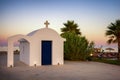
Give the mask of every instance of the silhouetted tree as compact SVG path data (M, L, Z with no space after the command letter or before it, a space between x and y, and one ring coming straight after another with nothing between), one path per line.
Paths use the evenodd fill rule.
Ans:
M78 29L78 24L74 23L74 21L69 21L68 19L67 23L63 23L65 27L61 28L61 29L62 34L61 35L67 32L71 32L77 34L77 35L81 35L80 29Z
M118 45L118 58L120 61L120 20L116 20L116 22L115 23L111 23L107 28L109 29L105 31L107 32L105 33L107 37L108 36L109 36L109 40L106 42L109 44L113 43L117 43Z
M68 19L67 23L64 23L64 26L66 27L61 28L62 34L60 35L64 38L66 38L66 42L64 44L64 55L65 59L70 60L86 60L89 55L92 51L92 49L93 45L91 45L95 43L91 43L89 44L88 40L85 38L87 37L81 36L80 37L81 33L79 28L78 30L78 26L75 22L74 24L74 21L69 21Z

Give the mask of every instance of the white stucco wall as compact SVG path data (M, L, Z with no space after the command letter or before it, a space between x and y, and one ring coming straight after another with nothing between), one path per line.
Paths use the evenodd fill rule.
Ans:
M20 46L19 44L20 50L20 61L21 61L29 65L29 56L30 52L29 54L30 49L29 46L30 46L28 42L26 41L22 42L20 42Z
M52 41L52 65L57 65L59 62L59 64L63 64L64 62L63 56L64 58L63 54L64 54L63 50L64 46L63 44L65 40L66 39L61 38L59 34L55 31L51 29L47 28L44 28L39 30L33 35L32 34L33 39L32 40L33 43L31 43L31 47L30 51L31 49L30 53L31 51L30 58L30 64L31 66L35 64L40 65L41 65L41 51L42 53L41 48L41 41L45 40L48 41Z
M35 65L33 64L37 64L38 67L39 65L40 67L41 63L40 57L41 59L40 55L41 57L40 48L41 50L40 45L40 43L35 37L32 41L31 45L30 46L30 64L28 65L33 66Z

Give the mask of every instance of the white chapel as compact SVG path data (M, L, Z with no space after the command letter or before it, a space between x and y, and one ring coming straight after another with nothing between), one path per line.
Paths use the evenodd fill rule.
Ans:
M48 22L47 20L44 24L46 25L46 27L41 29L36 30L26 35L22 35L20 34L12 36L8 38L8 48L7 65L8 67L13 66L14 66L14 52L13 54L14 48L14 43L15 41L19 41L20 45L19 43L20 53L20 61L21 61L30 66L34 66L49 65L60 65L64 64L64 48L63 50L64 46L64 43L65 39L64 39L54 30L50 28L48 28L49 23Z

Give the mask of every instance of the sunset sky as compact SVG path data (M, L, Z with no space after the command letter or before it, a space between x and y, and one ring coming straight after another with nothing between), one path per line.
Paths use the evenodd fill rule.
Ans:
M36 30L37 29L43 28L45 27L44 23L47 19L50 23L49 27L55 30L60 34L61 33L60 28L64 27L63 24L64 23L68 21L66 20L73 20L78 24L83 36L87 36L85 37L90 41L94 41L97 47L100 47L101 45L104 47L116 47L116 45L107 45L106 42L107 38L105 35L106 28L111 22L115 22L115 20L120 19L120 0L0 0L0 46L6 46L7 40L7 38L13 35L19 34L23 34L25 35L32 31Z

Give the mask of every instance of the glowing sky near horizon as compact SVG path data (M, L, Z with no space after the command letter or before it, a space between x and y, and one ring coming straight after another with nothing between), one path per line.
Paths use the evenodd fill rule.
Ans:
M100 45L106 46L106 43L107 37L105 37L105 30L108 28L106 28L111 22L115 22L115 20L120 19L120 0L0 0L0 46L2 46L6 45L6 42L7 38L13 35L19 34L23 34L25 35L32 31L36 30L37 29L43 28L45 27L44 23L47 19L50 23L49 27L56 30L59 33L61 33L60 28L64 27L63 26L63 23L67 22L67 20L73 20L78 24L83 36L87 36L86 37L89 41L93 41L95 42L97 46L102 46Z

